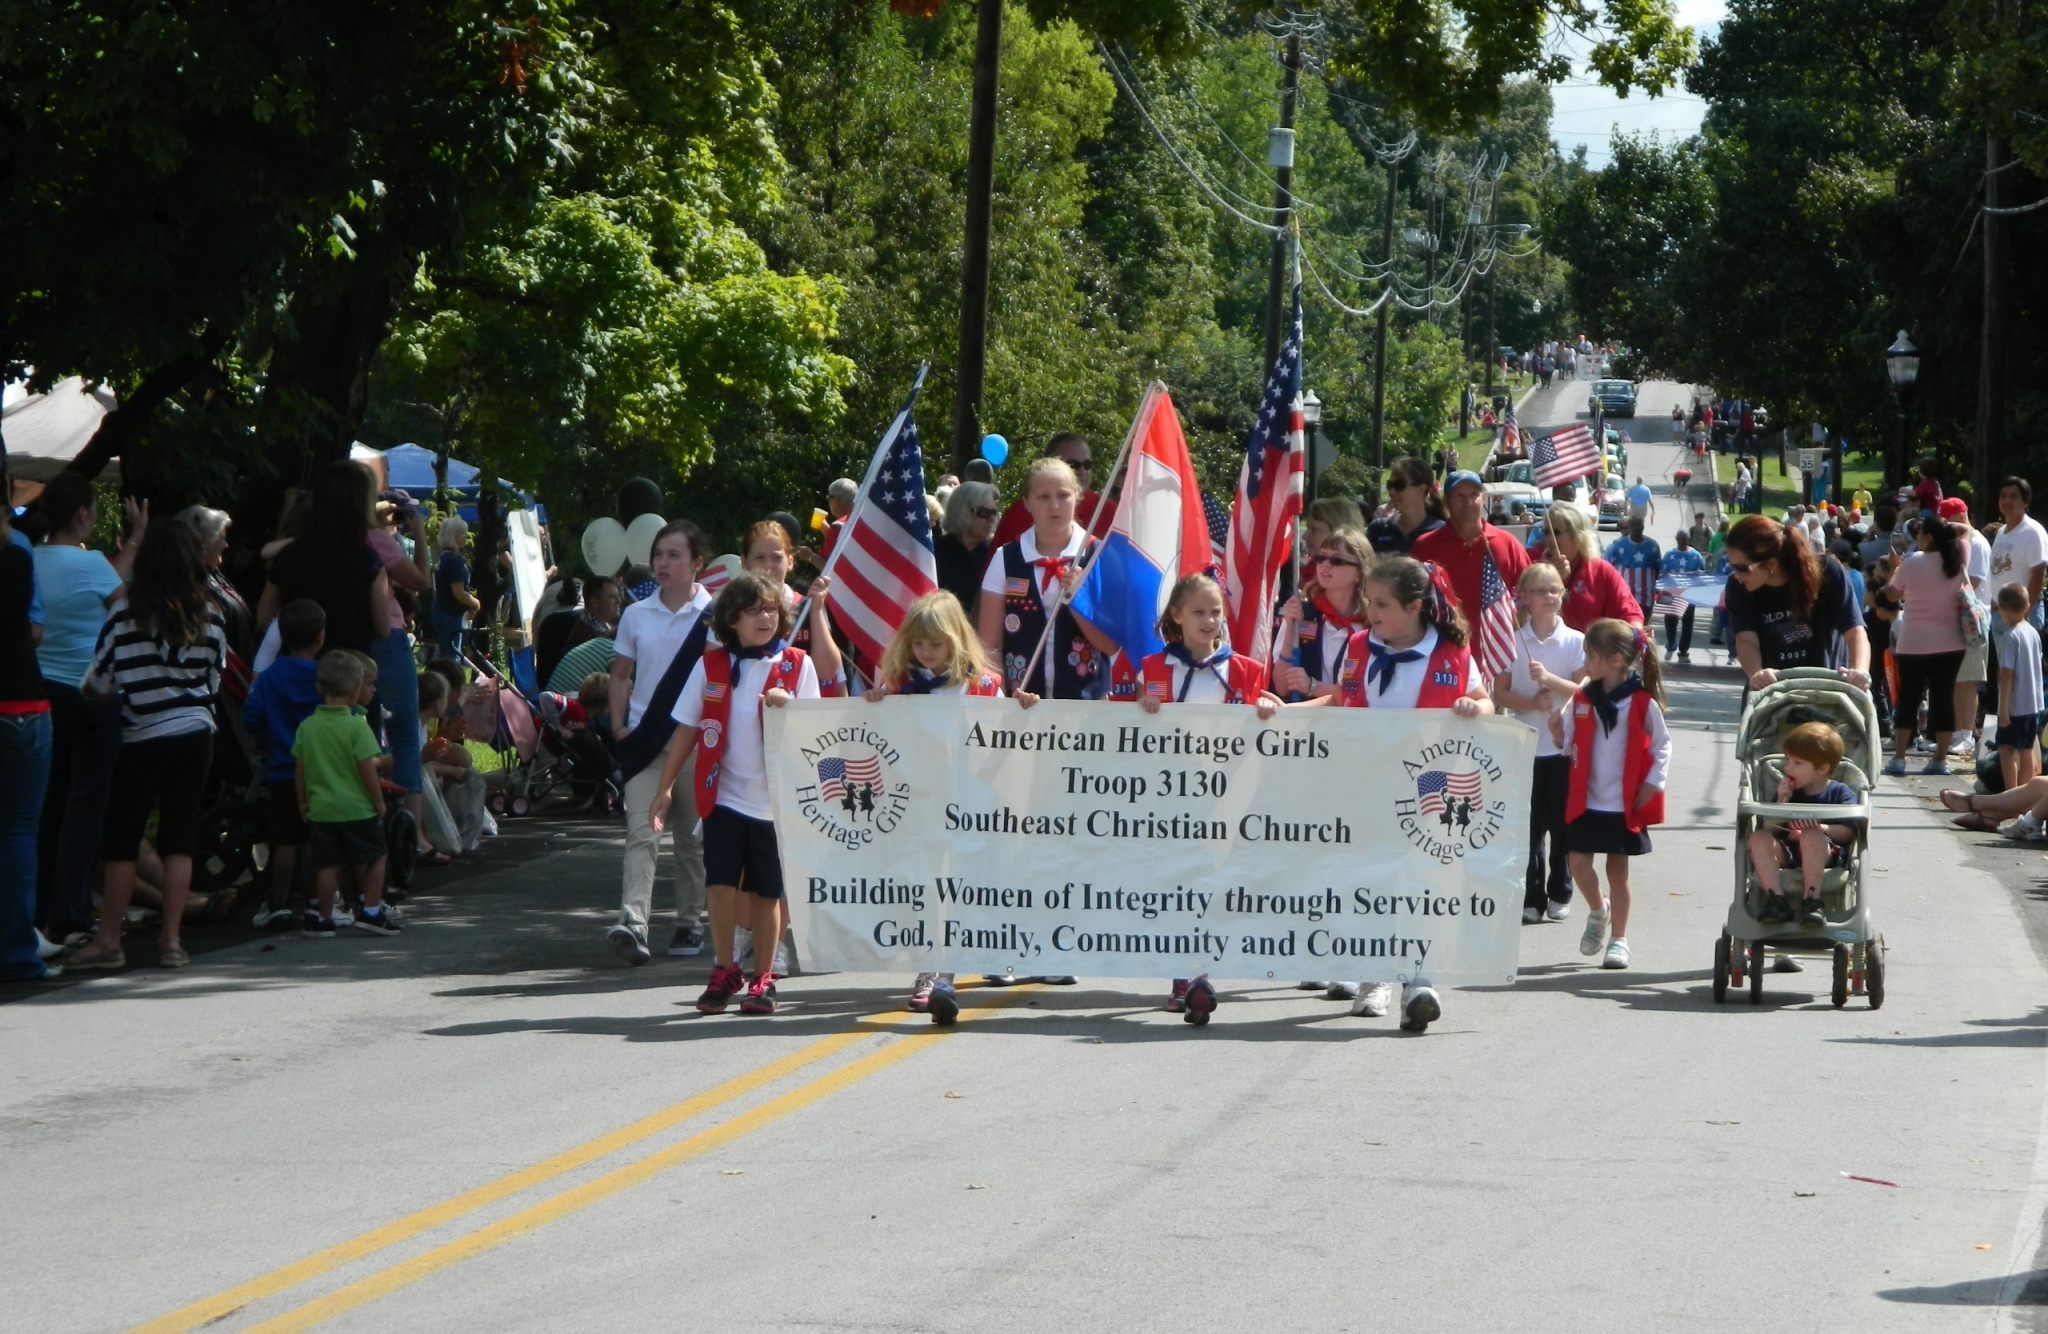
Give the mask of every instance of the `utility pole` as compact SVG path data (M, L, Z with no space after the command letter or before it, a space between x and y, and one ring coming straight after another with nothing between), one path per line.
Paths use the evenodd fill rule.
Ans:
M1493 267L1488 267L1486 345L1484 351L1486 362L1486 393L1490 403L1494 390L1494 376L1497 346L1495 339L1495 272ZM1493 260L1494 266L1499 262L1496 254Z
M1391 295L1396 288L1393 267L1394 227L1397 203L1399 158L1391 157L1387 163L1386 204L1383 233L1382 261L1384 268L1381 278L1383 299L1377 315L1374 387L1373 459L1375 468L1385 469L1384 428L1388 325L1392 302Z
M1996 488L2004 453L2005 420L2007 411L2007 342L2009 299L2006 277L2011 219L1994 211L2007 205L2011 157L2008 143L1994 135L1987 137L1983 242L1983 305L1979 384L1972 481L1979 519L1987 519L1995 512ZM1995 5L1997 20L2003 21L2006 5Z
M1272 238L1265 345L1262 373L1269 372L1278 355L1283 329L1283 287L1289 275L1287 261L1292 206L1291 185L1292 158L1292 133L1296 116L1298 82L1301 60L1299 31L1290 27L1285 46L1279 128L1287 133L1275 137L1286 141L1285 163L1275 160L1274 148L1269 146L1269 164L1274 167L1276 187L1274 209L1275 225L1281 229Z
M985 386L991 235L993 163L1003 0L980 0L973 70L964 234L959 340L956 358L951 470L960 474L976 451L981 434L980 412Z

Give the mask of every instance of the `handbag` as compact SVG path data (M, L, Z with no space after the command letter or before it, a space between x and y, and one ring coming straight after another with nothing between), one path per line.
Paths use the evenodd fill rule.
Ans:
M1972 586L1966 582L1959 590L1958 620L1960 633L1965 647L1973 649L1985 645L1990 636L1990 614L1987 605L1981 600Z

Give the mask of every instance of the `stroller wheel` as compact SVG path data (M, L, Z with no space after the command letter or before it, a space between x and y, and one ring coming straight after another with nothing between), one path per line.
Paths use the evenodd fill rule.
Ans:
M1845 1006L1849 997L1850 951L1849 946L1837 944L1833 953L1833 983L1831 997L1832 1003L1837 1009Z
M503 792L492 792L487 801L487 806L494 815L505 815L507 807L507 800Z
M1730 980L1730 936L1724 931L1714 944L1713 987L1713 1000L1718 1004L1725 1002Z
M508 813L515 817L523 817L529 814L531 810L531 803L529 799L521 794L510 798L508 805Z
M263 859L258 850L268 837L266 808L260 803L227 799L202 814L193 860L192 889L209 894L235 886L256 873Z
M1752 1005L1760 1005L1762 999L1764 974L1766 970L1766 949L1763 941L1756 941L1750 947L1749 972L1750 998Z
M1865 988L1870 1010L1880 1009L1884 1000L1884 948L1882 937L1864 943L1863 947L1865 958Z

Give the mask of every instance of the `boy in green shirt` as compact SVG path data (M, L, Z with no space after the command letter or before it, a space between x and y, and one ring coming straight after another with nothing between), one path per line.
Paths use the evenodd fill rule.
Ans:
M381 750L365 718L353 710L376 679L364 671L361 657L346 650L331 650L318 659L316 684L324 702L298 726L292 750L300 805L308 826L308 850L315 873L316 905L301 932L306 937L331 938L335 935L333 911L340 865L355 866L365 906L354 918L355 929L392 937L401 929L382 900L386 857L382 823L386 810L376 764Z

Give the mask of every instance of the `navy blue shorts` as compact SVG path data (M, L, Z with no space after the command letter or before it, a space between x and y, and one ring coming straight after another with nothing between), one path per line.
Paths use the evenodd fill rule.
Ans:
M1772 831L1778 842L1787 854L1787 866L1795 868L1802 866L1802 854L1797 838L1790 830L1779 828ZM1847 846L1829 839L1830 852L1824 869L1837 868L1845 864L1847 856Z
M2039 745L2042 716L2038 714L2012 715L2009 724L1997 728L1994 740L1996 745L2022 751L2032 750Z
M716 806L704 823L703 846L706 885L732 885L747 893L771 900L785 897L776 832L772 821L754 819L724 806Z

